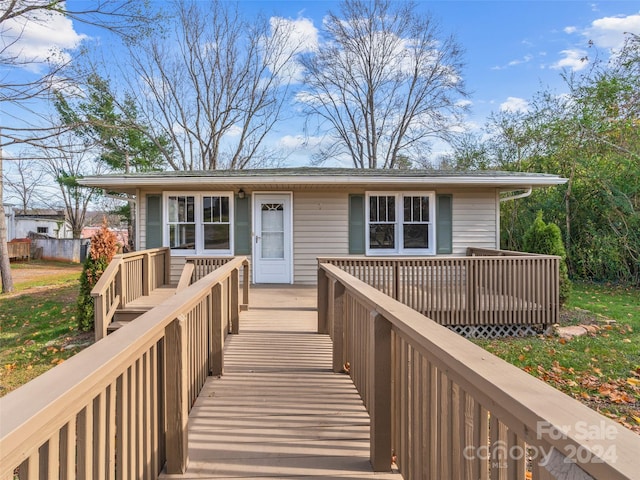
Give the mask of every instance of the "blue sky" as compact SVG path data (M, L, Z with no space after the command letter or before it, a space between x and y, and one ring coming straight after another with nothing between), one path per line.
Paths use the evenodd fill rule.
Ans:
M547 87L561 94L565 89L561 73L586 71L596 56L606 60L612 49L620 48L624 32L640 33L640 1L602 1L598 2L553 0L539 1L507 0L496 1L476 0L417 1L419 11L430 13L439 24L442 33L454 35L465 50L466 65L463 75L470 94L471 109L467 124L470 131L482 128L491 112L507 109L514 110L526 109L528 102L537 91ZM339 2L331 1L245 1L240 3L248 13L259 10L268 15L276 15L295 19L306 18L312 20L315 28L321 28L322 19L328 10L337 10ZM437 155L438 151L447 147L435 145L433 153ZM589 61L580 61L585 55ZM588 47L591 39L593 47Z
M463 74L470 95L469 99L471 111L466 124L468 131L478 131L492 112L508 109L512 110L527 109L527 103L537 91L547 87L560 94L565 90L560 73L586 71L596 54L606 60L610 51L620 46L625 30L640 34L640 1L532 1L510 0L495 1L477 0L417 1L419 12L430 12L440 25L443 34L453 34L465 50L466 65ZM106 35L61 17L24 30L20 43L21 52L30 52L32 59L47 55L53 45L63 51L76 49L89 38ZM240 8L249 16L260 12L268 16L281 16L298 23L313 35L321 28L323 16L330 10L338 11L338 3L334 1L296 1L292 0L270 1L239 1ZM313 151L302 147L302 120L298 118L284 124L270 138L274 144L294 150L289 162L296 165L305 163ZM446 147L439 145L434 148L433 155L441 153ZM70 0L78 5L90 0ZM101 43L109 46L108 40L103 38ZM580 61L585 55L590 61ZM595 47L589 48L590 39Z

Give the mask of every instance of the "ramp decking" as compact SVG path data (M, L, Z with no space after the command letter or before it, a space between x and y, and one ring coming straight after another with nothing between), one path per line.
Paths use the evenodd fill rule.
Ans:
M331 370L331 343L328 336L316 334L316 288L293 287L256 287L251 290L250 310L241 314L239 335L229 336L225 354L225 369L222 378L209 378L191 412L189 423L189 466L185 475L165 475L161 478L202 479L239 478L366 478L401 479L400 474L373 474L369 461L369 417L348 375L333 374Z

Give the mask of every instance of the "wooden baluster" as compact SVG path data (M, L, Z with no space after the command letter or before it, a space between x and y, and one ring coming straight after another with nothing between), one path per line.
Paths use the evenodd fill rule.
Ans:
M187 353L186 318L182 315L168 325L165 330L166 360L165 370L166 404L166 470L168 474L182 474L186 472L188 461L188 432L187 427L189 403L188 398L188 364Z
M391 431L391 373L392 369L391 344L391 324L383 317L376 312L371 312L370 316L373 330L371 337L372 343L369 349L371 360L371 373L372 393L369 408L371 421L370 425L370 459L374 472L391 471L392 442Z

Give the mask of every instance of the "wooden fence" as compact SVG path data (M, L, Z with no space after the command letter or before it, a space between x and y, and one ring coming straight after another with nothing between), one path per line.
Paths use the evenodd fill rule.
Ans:
M375 258L365 257L319 258L317 262L333 264L386 294L422 313L442 325L538 325L547 326L557 322L559 307L559 257L492 250L469 249L466 257Z
M30 250L31 244L27 241L14 241L10 242L7 242L8 253L9 259L25 259L29 260L30 256Z
M238 332L239 306L239 270L249 262L245 257L238 257L172 297L139 318L23 386L0 399L0 479L12 479L16 470L19 479L156 479L165 464L167 473L184 473L187 462L187 420L189 411L207 376L223 374L224 365L223 348L227 332Z
M525 372L505 362L472 343L335 266L323 262L318 271L318 332L330 334L333 340L333 371L341 372L348 361L351 376L370 414L371 428L371 461L376 471L388 471L392 457L405 479L471 479L538 480L575 478L612 480L637 478L640 471L640 437Z

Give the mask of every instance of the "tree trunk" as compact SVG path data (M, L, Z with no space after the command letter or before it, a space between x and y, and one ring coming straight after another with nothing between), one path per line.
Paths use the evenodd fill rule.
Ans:
M3 195L3 187L2 158L2 149L0 149L0 274L2 281L2 293L10 293L14 289L9 257L7 242L7 230L4 206L2 201Z

